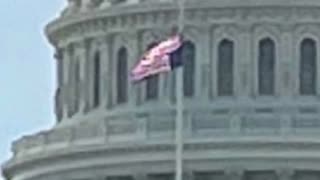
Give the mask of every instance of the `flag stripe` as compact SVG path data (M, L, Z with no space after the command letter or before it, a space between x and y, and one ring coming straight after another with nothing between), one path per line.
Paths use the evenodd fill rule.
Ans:
M134 68L131 73L131 78L133 81L137 81L142 80L147 77L150 76L161 73L170 71L171 70L179 64L182 64L180 63L176 63L177 62L181 61L179 58L175 58L175 63L173 63L172 62L174 58L173 57L175 56L180 57L176 55L175 51L180 52L181 47L182 43L181 41L181 37L177 35L159 43L146 52L142 58Z

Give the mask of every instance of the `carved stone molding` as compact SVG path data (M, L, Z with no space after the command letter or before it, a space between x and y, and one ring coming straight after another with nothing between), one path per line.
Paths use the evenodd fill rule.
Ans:
M90 34L97 32L107 33L117 31L123 31L123 29L135 29L166 26L171 26L176 20L177 13L176 15L168 6L167 10L143 13L137 14L139 13L134 12L120 16L115 16L111 14L100 16L103 18L90 18L88 14L83 18L75 17L63 18L60 20L56 21L48 26L47 31L49 38L55 42L65 40L71 37L82 36L87 36ZM197 22L207 22L210 24L219 22L223 23L223 21L235 24L239 24L239 17L243 16L240 23L242 28L249 27L253 23L266 23L264 22L279 24L279 29L286 31L290 31L291 27L298 23L300 23L297 18L301 19L302 23L305 18L309 18L308 23L312 22L316 23L320 16L320 12L308 11L303 7L299 7L299 11L306 12L301 14L301 16L295 17L296 14L290 12L293 10L289 8L278 9L270 8L265 8L262 10L254 9L238 8L237 11L226 9L215 9L211 11L208 8L205 12L204 10L190 9L186 12L186 24L197 24ZM280 22L290 22L288 23L278 23ZM249 17L252 17L251 21Z

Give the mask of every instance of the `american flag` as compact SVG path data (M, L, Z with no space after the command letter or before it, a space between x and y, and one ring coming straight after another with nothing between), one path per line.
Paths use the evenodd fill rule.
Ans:
M166 72L171 71L174 67L173 58L176 54L176 53L180 53L180 50L182 46L182 39L180 35L175 35L170 37L165 40L155 44L155 45L145 52L141 59L140 59L138 63L133 69L131 73L131 77L132 81L140 81L150 76Z

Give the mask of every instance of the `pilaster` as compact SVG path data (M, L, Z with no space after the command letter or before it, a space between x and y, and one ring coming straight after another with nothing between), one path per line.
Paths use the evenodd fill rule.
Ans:
M132 69L136 64L139 59L139 50L138 33L135 31L130 31L128 34L128 39L129 47L128 52L129 50L128 65L128 74L130 73ZM135 107L138 100L138 96L137 92L138 90L138 86L134 84L128 78L128 99L129 107L130 105L133 109ZM128 77L130 77L129 75Z
M217 53L218 55L217 50L218 46L217 45L218 38L219 38L217 34L218 28L219 27L214 27L214 28L211 33L212 40L211 41L212 46L210 50L211 54L211 67L210 65L211 72L210 77L211 75L211 89L210 96L211 100L216 98L217 94L217 87L218 83L217 79L218 75L217 70L217 60L218 62Z
M199 59L195 60L196 64L200 63L200 66L197 70L201 72L197 74L198 76L195 83L196 87L200 84L196 84L197 82L201 83L198 90L200 94L202 100L206 101L208 100L209 92L210 81L209 80L211 77L210 70L211 58L210 54L211 40L211 36L210 32L211 32L210 26L203 26L205 27L201 27L200 31L199 44L198 52L195 52L200 54Z
M76 98L80 99L78 101L79 105L79 112L84 112L85 108L86 101L85 97L85 93L86 81L85 77L86 55L86 51L85 42L83 41L81 41L77 43L76 50L78 59L77 60L79 64L79 84L77 85L79 97Z
M300 76L299 74L300 70L300 44L299 40L300 41L298 37L302 36L301 35L298 31L295 30L292 37L293 38L292 41L294 47L293 48L293 66L292 73L291 75L293 79L291 80L293 81L292 88L291 93L292 91L292 95L294 98L298 96L299 94Z
M85 98L84 103L85 101L84 110L85 113L89 111L92 107L92 97L93 77L92 70L93 66L92 63L93 65L92 57L93 57L91 48L92 40L85 40L85 47L87 51L87 52L85 55L85 59L84 66L83 71L84 69L84 85L83 89L84 93L83 93Z
M62 86L61 91L62 89L62 110L63 112L62 119L64 119L68 118L69 104L69 75L70 77L69 70L71 65L70 64L70 60L71 60L68 46L64 46L62 51L63 55L63 73L62 73L63 75L62 80L63 78Z
M97 38L101 39L100 40L99 44L100 44L99 50L100 48L101 72L100 79L101 87L100 85L101 99L100 108L106 108L108 105L109 100L109 96L108 96L111 84L109 81L109 77L108 75L110 70L109 65L110 67L109 61L110 63L110 54L109 50L110 42L108 38L109 37L102 36Z
M238 89L237 95L241 97L249 97L252 92L251 91L253 86L253 82L252 77L254 76L252 73L251 69L253 68L252 63L253 55L252 57L252 52L253 46L252 48L251 31L251 24L240 24L239 27L240 32L239 33L239 38L237 43L235 49L239 49L239 62L237 62L237 57L234 57L235 62L234 62L239 68L237 73L235 73L235 79L237 79L236 88L234 89Z
M205 34L207 33L205 29L202 29L205 31L203 31L199 28L200 29L196 28L197 29L193 29L189 30L191 31L192 35L192 39L195 46L195 55L194 59L195 63L194 65L195 70L194 75L194 98L199 99L203 96L202 91L202 69L203 65L206 61L207 60L203 58L206 58L205 49L208 48L206 43L205 42L209 41L203 39L207 36ZM204 35L201 35L201 33L204 33ZM194 32L192 32L192 31L196 31Z
M296 76L293 76L292 72L293 72L294 57L293 50L293 34L292 32L293 26L289 24L283 24L281 30L282 30L280 38L281 38L280 47L279 45L280 56L278 65L279 65L277 69L278 69L279 73L278 72L279 78L278 76L279 81L278 86L279 90L278 91L280 96L283 97L287 97L292 96L292 90L294 87L292 83L292 82Z

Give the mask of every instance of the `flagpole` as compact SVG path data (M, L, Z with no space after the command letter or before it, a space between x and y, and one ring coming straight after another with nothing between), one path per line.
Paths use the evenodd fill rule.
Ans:
M183 174L183 122L183 113L184 109L183 102L184 91L183 86L183 70L180 66L180 68L177 68L176 85L176 110L175 131L175 140L176 150L175 163L176 167L175 180L182 180ZM184 1L186 0L178 0L179 13L178 20L178 27L179 33L182 33L182 31L184 27Z
M183 168L182 166L183 162L182 158L183 148L183 108L184 110L183 103L183 73L182 68L178 68L177 70L176 87L176 128L175 136L176 144L176 176L175 180L182 180Z

